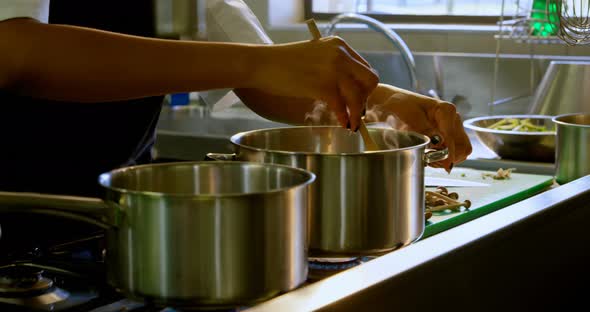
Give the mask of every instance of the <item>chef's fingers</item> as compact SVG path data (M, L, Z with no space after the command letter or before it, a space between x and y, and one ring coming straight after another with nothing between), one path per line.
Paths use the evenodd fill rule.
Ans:
M349 114L350 127L353 131L357 131L360 125L361 114L365 106L366 94L354 79L350 78L348 79L341 79L339 82L339 89L341 96L345 99Z
M347 102L345 98L340 94L340 89L337 85L331 93L320 100L326 102L331 111L336 115L338 122L341 126L346 128L350 126L349 122L350 123L347 110Z
M438 105L428 103L416 104L409 102L406 96L400 93L398 93L391 96L387 101L391 105L401 107L401 105L420 105L423 112L419 114L420 110L412 109L396 109L396 117L402 122L411 130L428 136L431 140L429 147L438 149L442 149L444 147L445 139L445 134L441 132L436 122L436 110Z
M429 164L430 167L437 168L443 168L443 165L439 162L435 162L437 163L433 163Z
M453 165L464 161L471 152L472 148L470 141L464 129L460 115L453 104L446 102L440 103L435 118L439 127L445 136L450 141L445 144L449 149L449 158L445 161L447 170L450 171Z
M442 102L435 107L434 114L434 119L443 136L444 141L443 145L448 149L449 154L448 158L442 161L441 162L449 174L454 165L454 160L456 153L456 128L456 119L458 115L455 107L453 104L446 102Z
M469 138L464 129L462 120L460 115L457 113L456 115L454 128L455 136L455 152L454 163L458 163L464 161L470 155L472 151L472 147Z

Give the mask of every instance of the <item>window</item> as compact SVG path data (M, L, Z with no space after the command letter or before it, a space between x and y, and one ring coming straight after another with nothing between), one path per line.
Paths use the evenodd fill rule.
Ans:
M493 24L497 22L502 10L502 5L504 1L504 16L509 17L522 15L529 10L533 0L306 0L305 5L306 18L328 19L340 13L353 12L368 15L379 19L385 22L402 23L458 23Z

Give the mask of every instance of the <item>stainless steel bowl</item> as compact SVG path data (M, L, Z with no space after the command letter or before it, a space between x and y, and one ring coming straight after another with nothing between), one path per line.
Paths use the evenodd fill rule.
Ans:
M556 135L554 122L552 120L552 116L538 115L495 115L493 116L488 116L472 118L464 121L464 127L474 131L479 141L484 145L503 159L522 160L540 162L555 162L555 139ZM550 132L524 132L505 130L497 130L486 128L505 118L530 119L533 124L546 126L547 129L554 130Z

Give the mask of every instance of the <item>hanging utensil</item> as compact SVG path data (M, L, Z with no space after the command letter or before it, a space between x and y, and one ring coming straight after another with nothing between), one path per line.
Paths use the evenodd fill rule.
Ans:
M557 0L556 2L557 14L559 18L559 26L560 30L557 36L570 45L580 45L590 43L590 3L586 0Z

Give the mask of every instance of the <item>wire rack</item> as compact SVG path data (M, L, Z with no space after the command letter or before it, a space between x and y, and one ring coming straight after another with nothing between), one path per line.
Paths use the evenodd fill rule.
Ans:
M498 24L499 28L498 32L494 37L499 40L509 40L520 43L535 44L566 44L557 34L559 30L559 19L556 12L550 10L551 5L555 5L556 1L546 1L546 4L540 8L533 8L530 1L510 0L512 1L503 0L502 7L502 12ZM517 7L513 16L505 16L504 13L509 5L513 5Z

